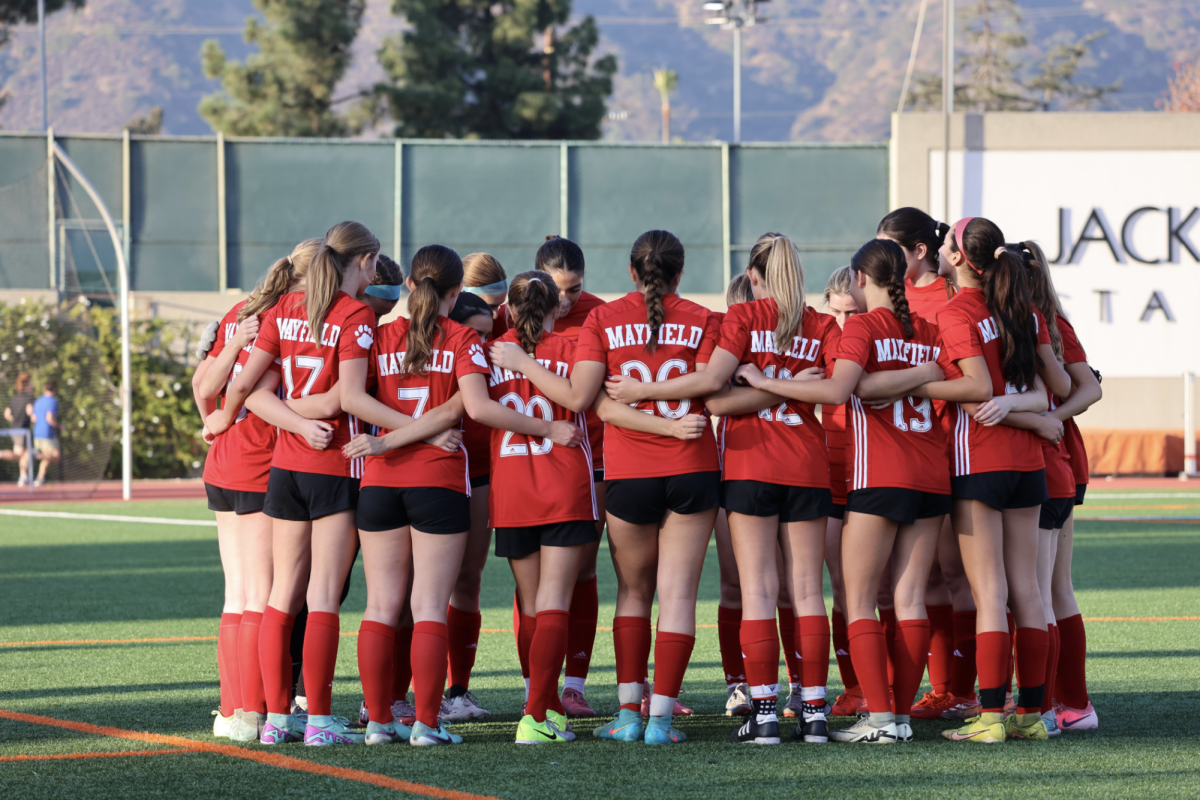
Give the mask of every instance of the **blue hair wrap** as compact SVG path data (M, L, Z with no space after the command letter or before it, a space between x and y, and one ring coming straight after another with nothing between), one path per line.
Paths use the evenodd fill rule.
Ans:
M384 300L395 301L399 299L401 295L401 285L371 285L366 288L365 294Z
M499 294L507 292L508 286L506 279L501 281L483 286L469 287L464 287L464 290L470 293L479 295L492 294Z

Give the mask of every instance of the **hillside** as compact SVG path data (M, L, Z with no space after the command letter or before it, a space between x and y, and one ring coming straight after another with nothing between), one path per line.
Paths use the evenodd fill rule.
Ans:
M771 22L747 30L744 37L743 138L747 140L876 141L888 136L888 116L895 107L915 27L918 0L774 0L767 7ZM203 39L218 38L234 58L248 51L240 36L244 19L254 11L249 0L89 0L85 10L53 14L48 21L50 123L61 132L116 133L129 120L160 104L165 110L164 131L178 136L211 132L195 110L200 98L217 87L201 75L198 54ZM704 26L700 0L575 0L575 12L599 18L603 51L617 53L622 67L609 108L620 113L605 126L607 139L654 140L659 136L659 100L651 85L651 70L664 66L680 73L680 88L673 101L673 133L688 140L729 139L732 132L731 34ZM1173 60L1200 52L1200 2L1178 0L1022 0L1033 59L1052 43L1106 28L1083 75L1085 81L1107 84L1122 77L1123 90L1110 101L1113 109L1150 109L1164 91ZM30 131L40 126L36 29L25 25L12 31L12 41L0 54L0 88L9 98L0 111L0 128ZM374 55L382 39L404 25L388 13L389 0L371 0L355 49L355 62L335 95L347 98L381 76ZM941 56L942 3L931 0L916 69L937 72ZM969 3L960 1L960 17Z

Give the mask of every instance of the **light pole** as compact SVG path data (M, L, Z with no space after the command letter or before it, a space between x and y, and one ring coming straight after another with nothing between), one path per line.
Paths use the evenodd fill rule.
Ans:
M38 0L37 8L39 41L40 69L41 109L41 128L44 133L47 129L48 123L46 72L46 48L45 25L45 0Z
M711 13L705 20L706 24L719 26L724 30L733 30L733 143L741 143L741 62L742 28L765 22L767 18L759 13L758 6L769 0L710 0L703 5L705 11Z

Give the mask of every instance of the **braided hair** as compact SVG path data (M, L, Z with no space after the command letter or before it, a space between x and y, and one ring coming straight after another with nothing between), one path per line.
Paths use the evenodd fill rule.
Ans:
M850 270L857 272L862 272L869 276L874 283L887 290L893 306L893 313L902 326L905 339L911 339L916 335L904 289L904 277L907 264L903 250L899 244L889 239L875 239L864 244L851 259Z
M651 353L655 351L660 328L666 318L663 300L669 286L676 282L684 267L684 246L674 234L661 230L652 230L640 235L631 248L630 263L643 286L647 311L647 321L650 331L649 339L645 346L646 351Z
M513 278L510 284L506 306L513 316L513 327L520 345L524 351L532 356L543 334L546 318L556 310L560 300L560 292L552 277L548 273L534 270L522 273Z

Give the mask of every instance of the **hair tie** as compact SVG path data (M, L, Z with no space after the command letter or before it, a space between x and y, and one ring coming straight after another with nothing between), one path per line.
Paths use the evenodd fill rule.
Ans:
M290 255L286 257L285 256L287 263L288 261L289 266L294 266L294 263L291 256Z
M995 250L994 257L995 259L999 259L1002 254L1007 251L1006 247L1002 245Z
M470 293L479 295L484 294L497 294L506 293L508 288L507 280L503 279L494 283L482 286L464 287L464 290Z
M958 246L959 251L970 268L979 275L983 275L983 270L973 264L967 255L963 246L963 236L968 225L975 217L964 217L957 222L954 227L955 235L955 240Z

